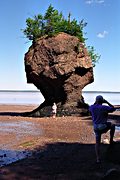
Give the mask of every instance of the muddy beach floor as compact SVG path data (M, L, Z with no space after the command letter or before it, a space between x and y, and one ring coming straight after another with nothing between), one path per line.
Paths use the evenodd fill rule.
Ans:
M91 117L56 117L54 120L52 117L48 118L40 118L22 117L19 113L31 110L35 108L34 106L23 106L5 105L1 105L0 108L0 165L1 163L0 172L0 180L56 180L99 180L105 175L108 170L113 169L120 171L120 130L116 130L114 139L118 142L112 149L109 148L109 144L106 143L109 141L109 133L102 135L101 154L102 163L98 165L96 162L94 147L95 142L92 124ZM116 111L110 115L109 119L119 126L120 124L120 111Z

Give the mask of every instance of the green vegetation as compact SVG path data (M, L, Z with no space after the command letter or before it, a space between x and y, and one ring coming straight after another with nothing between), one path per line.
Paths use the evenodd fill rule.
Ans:
M87 23L82 20L78 23L76 19L71 20L71 16L70 12L67 19L64 18L64 17L61 11L59 14L58 10L54 9L51 4L46 11L45 15L44 16L40 14L34 16L33 19L31 18L26 19L26 29L24 29L22 30L24 34L28 39L33 41L33 42L38 38L42 37L43 36L53 36L58 33L60 32L64 32L70 34L70 35L78 37L81 42L84 43L85 43L86 38L84 38L83 30ZM94 53L96 52L95 51L94 48L89 46L88 48L87 46L90 55L92 59L93 65L94 67L95 65L95 64L98 60L101 57Z
M87 49L90 56L92 60L92 64L94 68L96 64L99 60L100 58L100 55L96 53L95 54L95 50L93 46L88 46Z
M25 147L23 148L27 147L25 148L32 146L36 144L32 141L28 141L26 142L25 142L19 145L21 147Z

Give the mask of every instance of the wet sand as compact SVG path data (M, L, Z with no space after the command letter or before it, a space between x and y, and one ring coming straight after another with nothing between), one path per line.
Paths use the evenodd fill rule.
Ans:
M120 132L116 130L115 138L118 142L112 150L108 152L109 146L107 143L109 139L109 133L102 135L102 142L101 146L102 152L102 159L103 163L101 168L97 167L95 160L94 144L95 142L92 124L91 117L56 117L54 120L52 117L44 118L38 118L24 117L20 116L21 112L29 111L35 108L35 106L27 106L1 105L0 108L0 166L1 164L0 173L0 179L52 179L77 179L81 178L86 179L100 179L104 175L107 170L111 168L115 168L120 170L119 163L120 165L120 157L119 152L120 146L119 142L120 138ZM111 114L109 119L118 125L120 125L120 111L115 111L117 112ZM6 166L4 165L9 164Z

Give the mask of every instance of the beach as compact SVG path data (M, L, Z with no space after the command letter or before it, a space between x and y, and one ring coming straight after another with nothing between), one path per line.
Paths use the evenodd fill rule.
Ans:
M1 125L0 136L0 146L1 152L5 152L0 156L1 167L0 168L0 179L17 180L15 179L26 180L38 179L47 180L55 180L53 179L62 180L70 180L83 179L85 180L90 179L95 180L95 179L99 180L105 175L107 171L113 168L120 172L120 155L119 151L120 147L120 131L116 130L114 139L118 142L112 149L109 149L109 132L103 135L102 138L101 150L102 164L97 166L95 157L94 146L95 142L93 128L91 118L90 116L78 117L73 116L59 117L54 118L50 117L41 118L25 117L21 116L21 113L24 112L33 110L36 106L34 105L0 105L0 121ZM117 111L109 115L109 120L119 126L120 124L120 111ZM10 152L13 156L17 154L18 159L14 157L14 161L11 163L2 163L10 154ZM22 153L21 157L18 155Z

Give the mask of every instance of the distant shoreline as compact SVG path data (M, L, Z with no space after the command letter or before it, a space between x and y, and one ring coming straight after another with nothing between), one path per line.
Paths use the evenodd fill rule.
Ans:
M0 90L0 104L15 104L30 105L32 104L37 105L41 104L44 100L44 98L41 92L36 90L32 91L33 90L28 91L16 90ZM94 102L95 97L100 94L106 99L112 103L114 105L119 105L120 103L120 92L115 92L99 91L83 91L82 94L83 98L84 96L84 101L88 104L93 104Z
M38 90L0 90L0 92L29 92L27 93L32 92L41 92ZM118 93L119 95L120 91L81 91L84 93Z

